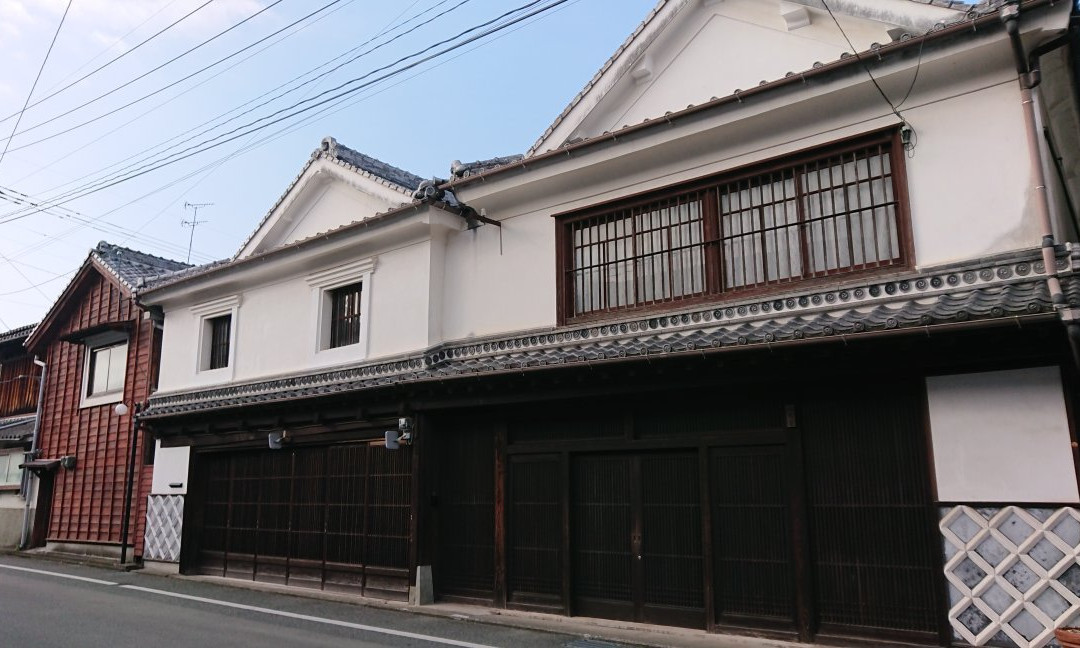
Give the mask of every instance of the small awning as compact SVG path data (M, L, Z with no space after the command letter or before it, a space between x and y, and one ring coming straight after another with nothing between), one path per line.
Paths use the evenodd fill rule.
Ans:
M24 468L29 470L37 475L55 471L59 467L61 463L59 459L37 459L25 462L18 467Z
M130 331L132 325L130 321L126 321L108 322L69 332L60 336L60 340L68 342L73 342L77 343L89 337L102 333L113 331L125 332Z

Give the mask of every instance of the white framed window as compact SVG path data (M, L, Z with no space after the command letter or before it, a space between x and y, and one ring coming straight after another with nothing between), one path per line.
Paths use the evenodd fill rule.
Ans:
M342 362L361 359L367 355L371 315L369 309L375 261L372 257L321 271L308 276L306 280L312 289L313 335L314 356L317 362Z
M232 376L235 363L235 357L238 311L240 300L238 294L191 307L191 311L195 318L197 328L196 335L197 344L196 373L222 377L226 379Z
M126 333L110 332L90 337L85 340L86 351L84 361L83 377L80 407L89 407L122 401L127 367L128 339Z
M24 452L20 449L7 450L0 451L0 490L15 490L19 489L21 485L22 471L19 467L24 461Z

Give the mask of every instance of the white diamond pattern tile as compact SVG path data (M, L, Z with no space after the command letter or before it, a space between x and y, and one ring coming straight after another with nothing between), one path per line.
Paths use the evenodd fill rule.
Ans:
M172 562L179 562L184 502L184 495L148 495L147 519L144 549L144 554L147 559Z
M1041 648L1053 641L1053 629L1074 620L1080 612L1080 587L1075 583L1080 553L1080 513L1074 508L1028 510L1013 505L996 510L957 506L943 512L939 527L944 540L945 574L951 591L949 619L956 637L974 646L982 646L1003 634L1021 648Z

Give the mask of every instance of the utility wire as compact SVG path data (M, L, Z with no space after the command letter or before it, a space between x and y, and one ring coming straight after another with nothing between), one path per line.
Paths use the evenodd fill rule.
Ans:
M54 46L63 24L69 11L73 0L69 0L42 62L27 97L23 107L17 114L15 125L12 130L12 134L8 139L2 153L0 153L0 164L8 150L11 139L17 130L22 117L26 110L38 82Z
M883 90L871 72L865 61L860 55L858 50L853 44L830 7L828 5L826 0L822 0L822 3L852 51L854 55L865 71L880 95L889 106L891 110L902 122L906 123L906 119L901 114Z
M148 38L140 42L129 49L86 74L57 90L39 99L28 107L34 107L63 92L104 69L140 48L147 43L151 41L212 3L215 0L207 0L204 3ZM0 119L0 123L11 119L14 114Z
M250 153L283 136L298 129L301 125L290 125L264 138L253 146L250 145L250 141L223 157L216 160L207 165L171 182L127 203L130 204L137 202L154 193L157 193L198 174L209 169L207 176L232 158ZM349 106L354 104L361 100L370 98L390 88L384 88L367 96L350 102ZM453 57L455 59L482 46L482 44L478 44L468 50L457 56ZM443 65L449 61L443 61L427 71ZM409 79L414 78L423 72L419 72L409 77ZM391 87L398 85L408 79L406 79L394 84ZM207 177L203 176L196 183L201 182ZM511 31L515 31L526 25L523 25ZM169 207L167 205L159 214L163 212ZM513 24L513 22L503 26L503 28ZM304 120L304 122L311 122L310 118ZM532 12L534 16L539 14L539 12ZM570 4L575 4L577 0L573 0ZM185 193L190 190L191 187L185 189ZM503 38L505 34L495 38ZM558 5L551 5L550 9ZM122 205L119 209L127 205ZM313 116L317 119L318 115ZM338 108L339 111L344 108ZM340 99L337 103L341 103Z
M81 223L105 234L129 237L159 248L169 249L173 253L179 253L185 251L183 247L176 244L171 241L147 235L141 235L136 231L111 223L105 223L99 226L94 219L69 208L65 207L43 207L28 196L12 189L0 186L0 199L16 204L28 205L36 208L40 207L42 212L64 220L71 220ZM197 256L210 260L208 256L197 253ZM62 210L68 213L58 213L49 209Z
M94 103L134 83L182 58L253 19L285 0L275 0L272 3L206 40L144 73L98 96L53 117L13 134L10 138L37 129ZM175 82L139 99L78 125L82 126L98 120L163 91L168 88L208 69L245 50L240 50ZM341 0L334 1L313 13L317 13ZM262 41L258 41L243 49L249 48ZM70 132L74 128L70 128L60 133ZM38 140L35 144L46 140ZM26 145L18 148L25 148Z
M19 183L40 173L45 170L117 132L130 126L148 115L224 74L270 48L329 17L355 0L346 0L345 4L338 7L308 24L292 32L281 37L208 77L185 89L153 107L105 132L93 139L76 148L66 151L64 155L40 166L35 170L17 179L14 183ZM46 190L48 192L64 187L108 169L112 168L134 156L130 156L120 161L57 186ZM179 137L179 135L164 141L168 142ZM203 123L209 123L212 119Z
M169 0L169 1L140 23L121 36L116 39L106 47L101 50L91 58L49 87L47 91L50 92L87 67L129 36L137 31L179 0Z
M229 118L186 138L183 137L199 128L211 124L232 113L261 99L366 46L385 34L393 30L388 27L363 43L296 77L246 102L197 125L173 137L150 146L115 163L97 171L89 173L46 191L50 192L75 183L86 178L103 173L128 161L132 162L110 173L114 176L133 168L138 165L237 119L313 83L318 81L347 65L386 46L404 36L459 8L472 0L460 0L457 4L431 17L428 22L419 24L377 45L354 56L334 67L294 87ZM448 1L443 0L432 7L408 19L396 28L402 27ZM182 140L167 147L161 148L177 139ZM110 174L106 174L93 182L99 182ZM113 130L118 130L131 123L130 121ZM57 198L69 194L66 192Z
M569 0L557 0L523 15L515 17L494 27L490 26L513 14L540 4L541 0L535 0L499 16L420 50L321 93L312 99L304 100L204 141L186 148L156 161L146 164L118 177L106 178L60 200L50 199L52 206L69 202L127 181L217 147L332 102L340 98L351 95L427 62L563 4ZM486 27L490 27L466 39L444 48L401 67L371 79L357 86L323 99L326 95L336 92L410 59L418 57L465 35ZM0 220L0 224L20 219L34 212L8 216ZM301 108L301 105L316 102Z

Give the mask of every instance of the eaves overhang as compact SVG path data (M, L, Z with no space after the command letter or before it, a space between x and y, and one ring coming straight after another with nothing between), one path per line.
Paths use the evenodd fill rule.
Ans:
M831 289L788 293L654 315L636 315L583 325L572 325L439 345L413 354L357 365L254 382L153 396L140 418L148 421L361 392L387 387L511 373L554 370L563 367L644 361L690 354L708 355L802 344L852 340L1051 321L1057 319L1046 286L1046 273L1037 251L1033 250L975 262L902 273L867 282L842 283ZM1080 259L1063 250L1056 263L1070 304L1080 306Z
M782 78L762 82L755 87L737 90L728 95L672 112L593 137L565 144L555 149L529 156L515 163L508 164L468 177L451 179L444 187L453 190L490 181L501 181L569 160L576 155L590 153L608 146L624 144L637 138L730 108L736 110L748 108L755 99L770 97L784 89L815 82L830 82L846 72L863 73L859 68L863 65L878 65L912 50L918 50L930 44L1003 29L997 10L929 31L924 35L889 43L826 63L815 63L811 68L798 72L789 72ZM1022 16L1033 10L1062 4L1053 0L1021 0ZM1021 18L1021 30L1027 25Z

